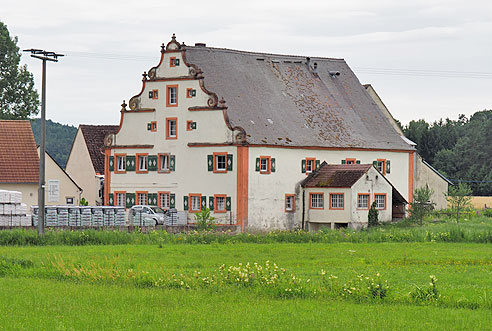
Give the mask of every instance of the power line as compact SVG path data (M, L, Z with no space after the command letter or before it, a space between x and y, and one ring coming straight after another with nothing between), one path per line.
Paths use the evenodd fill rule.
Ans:
M431 70L417 69L395 68L371 67L352 67L353 70L359 73L363 73L381 75L397 75L402 76L425 77L452 78L483 79L492 79L492 72L468 71L444 70ZM136 54L123 53L100 53L77 51L64 50L65 55L69 57L90 58L106 60L116 60L145 62L149 62L158 60L158 57L154 56L148 56Z

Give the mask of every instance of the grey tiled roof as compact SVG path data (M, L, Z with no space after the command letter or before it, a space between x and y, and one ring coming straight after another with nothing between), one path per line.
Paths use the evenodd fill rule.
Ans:
M306 57L255 53L206 47L187 47L186 52L187 61L198 66L203 71L205 88L224 98L228 107L227 112L232 126L240 126L247 132L247 143L295 146L340 147L412 150L398 135L343 59L311 58L311 66L317 62L317 74L308 68ZM332 77L329 71L338 71L341 75Z
M107 134L114 133L118 131L119 127L118 125L83 125L79 125L82 132L94 167L95 172L100 174L104 174L104 156L103 152L104 146L104 139Z

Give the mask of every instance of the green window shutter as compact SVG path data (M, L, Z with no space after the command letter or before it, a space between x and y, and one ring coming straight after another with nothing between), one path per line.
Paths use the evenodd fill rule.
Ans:
M377 161L373 161L373 165L377 170Z
M258 172L260 171L260 158L256 158L256 166L255 171Z
M148 204L151 205L157 205L157 193L149 193L148 196Z
M114 156L110 156L109 159L109 171L114 171Z
M131 155L126 157L126 170L129 171L135 171L136 167L136 157Z
M188 210L188 196L184 196L183 199L183 208L184 210Z
M306 159L302 160L301 167L301 171L302 173L306 173L306 160L304 160Z
M233 155L231 154L227 154L227 171L232 171L233 169Z
M199 210L203 210L207 208L206 200L206 196L201 196L201 209Z
M131 208L134 204L135 206L135 193L126 193L126 208Z
M192 96L195 97L196 95L196 91L194 88L192 91Z
M196 122L192 122L192 126L191 127L192 129L196 129L197 125L196 126Z
M175 155L170 155L170 163L169 167L170 171L175 171L175 167L176 163L175 159Z
M226 211L230 211L231 209L231 197L226 197Z
M341 164L346 164L346 160L341 160Z
M390 160L386 160L386 173L388 173L389 175L391 166L390 164Z
M356 160L356 164L360 164L362 162L360 160Z
M111 206L114 205L114 197L113 193L109 193L108 201L107 205Z
M158 162L157 155L149 155L148 158L148 170L151 171L157 171L157 166Z
M175 61L175 65L178 66L180 65L180 59L176 59Z
M153 97L153 91L149 91L149 98L152 99Z
M151 129L151 123L147 123L147 130L150 131Z
M171 193L170 196L170 208L175 208L175 194Z
M275 172L276 170L276 163L275 158L271 158L271 163L270 168L271 166L271 172Z
M213 155L207 155L208 171L213 171Z
M214 198L215 197L211 196L209 198L209 209L213 211L214 209Z
M317 170L320 166L320 160L316 160L316 168Z

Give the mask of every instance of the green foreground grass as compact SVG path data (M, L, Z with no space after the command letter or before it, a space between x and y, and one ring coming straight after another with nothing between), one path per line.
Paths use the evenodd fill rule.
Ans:
M143 233L139 227L130 232L125 228L118 230L96 229L68 231L55 228L47 230L44 236L38 236L36 231L30 230L21 230L0 231L0 246L12 246L81 245L154 244L160 245L177 244L203 244L218 243L223 244L256 243L264 244L273 243L373 243L396 242L444 242L467 243L492 243L492 218L485 216L462 218L459 223L448 217L440 218L431 217L422 226L409 219L398 223L383 225L359 231L349 229L331 230L326 229L316 232L309 232L300 230L292 231L274 231L266 233L239 233L207 231L192 231L185 233L172 234L160 229L153 229L149 232Z
M179 245L141 245L0 247L0 329L26 329L61 330L80 329L292 329L310 328L367 329L492 329L492 246L484 244L430 242L426 243L306 243ZM256 262L264 264L268 259L304 281L310 280L306 295L286 299L274 292L240 285L210 286L196 286L189 288L155 287L150 284L127 281L129 273L164 278L174 275L192 275L198 271L204 276L214 274L222 264L235 266L239 263ZM336 276L342 285L361 274L373 276L378 273L388 282L390 288L388 296L381 300L349 298L338 295L312 295L321 283L320 269ZM417 286L427 287L430 274L438 278L439 299L429 302L411 302L405 299ZM69 276L63 274L64 270L80 269L84 268L104 277L79 277L72 271ZM118 278L106 277L109 271L127 276Z

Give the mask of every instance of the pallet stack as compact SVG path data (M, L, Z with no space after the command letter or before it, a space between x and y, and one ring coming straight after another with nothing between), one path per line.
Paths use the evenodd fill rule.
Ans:
M122 226L126 226L126 212L124 207L103 206L96 206L45 206L45 226L49 227L66 226L76 227L81 226L85 227ZM38 206L31 206L33 226L37 226L38 222L38 216L39 210Z
M27 205L22 202L22 193L15 191L0 190L0 226L31 226L31 219L30 215L27 215Z

